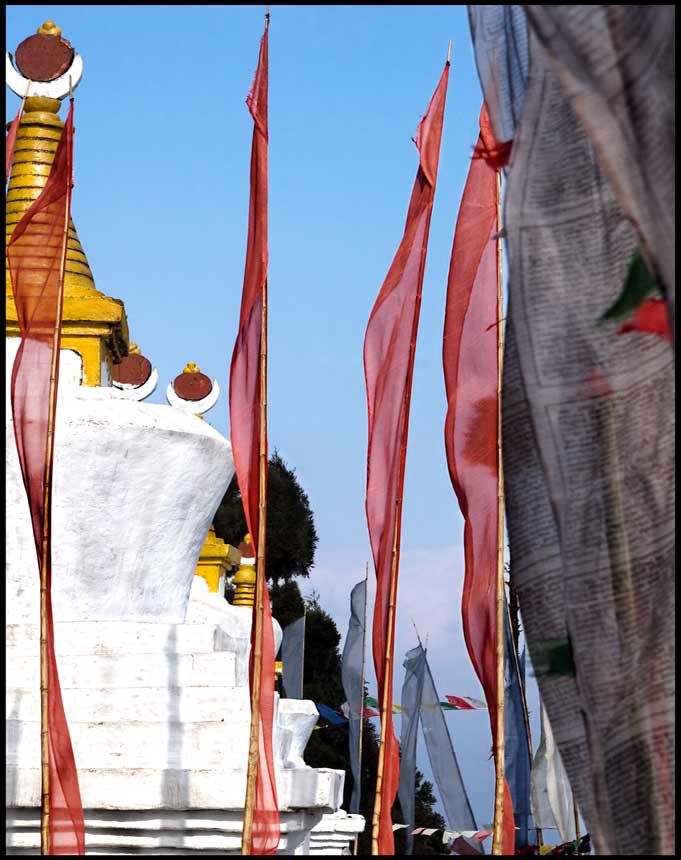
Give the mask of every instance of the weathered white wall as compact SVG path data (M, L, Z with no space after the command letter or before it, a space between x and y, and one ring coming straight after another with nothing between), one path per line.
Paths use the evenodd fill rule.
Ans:
M230 443L205 421L167 406L141 403L119 398L115 389L73 385L77 375L71 367L73 352L65 350L57 413L53 494L53 608L56 621L125 619L183 622L196 564L208 529L234 471ZM6 423L6 583L8 623L38 623L38 566L8 404ZM18 338L7 339L7 389Z

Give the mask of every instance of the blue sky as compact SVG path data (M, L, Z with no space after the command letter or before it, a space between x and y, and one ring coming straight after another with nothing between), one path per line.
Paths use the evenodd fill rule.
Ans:
M443 435L446 406L441 356L446 284L455 221L477 129L482 95L475 68L465 6L271 6L270 97L269 440L297 474L310 499L319 537L315 569L301 590L316 592L345 635L351 586L361 578L370 554L364 509L367 421L361 349L369 313L400 240L417 164L413 135L441 73L450 37L454 43L438 181L427 260L414 378L406 477L395 665L416 641L412 621L429 641L429 657L439 692L484 698L463 643L460 606L463 575L462 521L447 471ZM7 49L12 51L45 20L52 17L84 59L84 77L76 93L74 220L99 290L125 301L132 338L160 372L159 388L151 400L162 403L166 385L190 360L218 381L224 393L206 420L228 436L228 370L238 322L246 239L252 121L244 102L256 65L264 6L22 6L7 7ZM479 826L492 821L493 781L487 711L449 713L447 719ZM531 689L532 724L538 740L536 693ZM8 94L7 119L14 116L19 100ZM423 742L419 741L419 765L428 773ZM404 677L400 667L395 678L396 700ZM367 676L375 685L370 657Z

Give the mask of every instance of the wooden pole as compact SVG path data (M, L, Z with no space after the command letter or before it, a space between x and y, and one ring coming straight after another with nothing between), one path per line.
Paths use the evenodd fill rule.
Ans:
M574 818L575 830L575 836L576 840L580 840L579 814L578 806L574 792L572 789L572 797Z
M254 635L253 680L251 698L251 716L246 795L241 850L242 856L251 856L253 816L254 811L259 745L261 666L263 630L263 597L266 586L265 571L267 448L267 281L264 282L262 296L260 362L260 428L259 451L259 512L256 567Z
M360 724L358 744L358 773L361 787L362 764L363 738L364 715L363 717L364 705L365 663L366 653L366 639L368 599L368 563L367 561L365 573L365 593L364 616L363 638L362 655L361 682ZM354 855L358 856L358 844L359 834L356 832L354 843Z
M504 634L504 486L503 475L501 402L503 347L502 320L503 306L502 275L502 251L501 240L498 235L497 242L498 286L497 333L498 376L497 381L498 403L497 441L498 477L498 505L496 615L497 675L497 702L495 748L495 760L496 768L494 821L492 855L502 855L504 801L505 764L504 759L505 747ZM501 173L497 170L497 234L502 230L501 213Z
M389 681L391 671L394 623L397 570L398 540L398 529L396 525L394 532L389 593L388 614L388 625L384 663L383 684L383 693L380 705L380 717L381 725L375 802L372 823L372 856L379 856L378 845L378 838L382 801L383 779L386 735L388 709L391 708L390 696L391 688ZM398 519L401 507L399 498L395 504L395 515Z
M41 703L41 823L40 827L41 855L50 855L49 830L51 803L49 759L49 707L48 626L48 601L49 597L48 558L51 535L50 530L51 482L53 464L57 379L59 359L64 280L70 217L72 190L71 182L72 170L72 155L68 151L68 182L67 186L63 238L59 274L59 288L57 292L57 307L53 332L45 459L45 471L43 491L43 531L40 570L40 681Z

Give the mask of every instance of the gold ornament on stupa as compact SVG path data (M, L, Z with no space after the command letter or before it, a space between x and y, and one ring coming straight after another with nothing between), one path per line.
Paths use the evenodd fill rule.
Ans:
M83 383L92 386L110 384L113 364L127 354L129 337L127 319L123 302L98 291L85 253L71 219L68 240L64 284L64 296L61 346L79 353L83 361ZM59 99L31 94L26 100L16 140L6 202L6 246L25 212L41 193L47 181L63 127L59 114L62 98L69 94L68 84L64 96ZM46 21L34 36L24 40L17 50L18 80L27 86L38 81L45 83L64 77L64 57L73 57L73 49L61 36L61 29L51 21ZM16 337L20 335L10 277L6 267L6 337ZM57 64L50 70L51 61Z

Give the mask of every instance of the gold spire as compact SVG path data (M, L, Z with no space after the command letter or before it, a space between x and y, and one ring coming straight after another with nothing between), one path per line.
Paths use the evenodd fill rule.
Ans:
M61 28L56 25L52 20L48 19L37 30L37 34L42 35L52 35L57 37L61 36L62 32Z
M233 605L252 608L255 600L255 587L256 581L255 564L255 560L251 538L250 534L246 534L243 541L238 548L241 555L241 560L239 568L233 578L233 584L235 587L235 594L233 600Z
M64 289L62 347L73 349L82 356L84 383L90 385L110 385L112 364L127 354L129 334L123 302L105 295L96 289L87 258L81 245L72 220L68 240ZM57 114L62 102L51 98L34 96L26 99L24 110L16 140L11 175L6 200L6 246L16 225L45 186L64 125ZM9 274L6 268L6 336L19 336L16 309ZM57 36L62 31L52 22L47 20L38 31Z
M195 574L206 580L210 592L224 594L224 580L231 570L237 567L240 557L239 551L216 536L215 525L211 525L200 555Z

